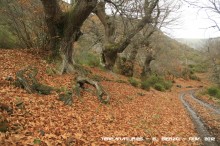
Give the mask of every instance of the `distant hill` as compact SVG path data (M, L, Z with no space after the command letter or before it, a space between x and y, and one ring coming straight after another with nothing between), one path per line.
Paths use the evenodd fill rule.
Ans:
M205 49L206 44L208 40L209 39L192 39L180 38L176 38L177 41L190 47L195 49L196 50L200 50L200 51Z

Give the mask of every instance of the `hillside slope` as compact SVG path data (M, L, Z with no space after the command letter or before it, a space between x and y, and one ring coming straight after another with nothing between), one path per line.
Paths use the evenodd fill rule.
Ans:
M9 115L4 111L0 113L1 119L5 118L9 123L9 128L7 133L0 133L0 145L22 145L33 144L39 142L43 145L68 145L72 144L79 145L105 145L109 144L120 145L138 144L147 145L160 145L164 144L187 145L196 145L196 143L188 140L189 137L193 137L197 135L190 119L178 97L177 87L172 88L173 92L161 92L153 90L147 91L136 88L126 83L127 78L116 74L102 71L97 68L90 68L94 75L100 76L110 79L109 81L105 80L100 82L103 87L107 90L111 97L109 105L104 105L100 103L94 93L89 91L83 91L81 98L73 95L74 101L73 106L68 106L57 100L59 96L54 91L51 95L29 94L24 90L16 87L4 79L9 75L13 77L18 70L30 65L37 67L39 70L38 79L44 83L54 87L67 88L71 88L74 81L73 75L49 75L46 70L55 66L48 63L36 54L37 51L19 50L8 50L0 49L0 102L13 108L13 114ZM156 141L151 139L154 137L158 138L165 137L177 137L188 138L183 141ZM17 106L18 102L22 102L23 108ZM118 79L126 81L124 82L119 82ZM199 83L195 82L191 84L197 85ZM119 139L112 140L112 137ZM126 137L128 141L125 141Z

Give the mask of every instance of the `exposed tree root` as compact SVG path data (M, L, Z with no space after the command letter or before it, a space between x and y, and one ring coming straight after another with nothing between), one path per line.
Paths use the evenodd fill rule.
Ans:
M86 85L86 83L91 85L95 87L97 91L97 95L99 100L103 103L105 104L109 103L109 98L110 100L109 96L103 89L99 83L88 78L80 76L78 76L77 78L76 76L77 87L83 88L85 87L83 87L85 83ZM106 97L104 100L103 96L107 96Z
M36 76L38 72L39 71L35 68L29 66L29 67L26 68L22 70L19 70L16 74L16 76L15 85L19 87L23 88L29 93L37 93L35 92L46 95L50 94L53 89L52 87L45 85L42 84L37 81Z
M36 78L37 72L38 72L37 69L29 66L29 67L26 68L22 70L19 70L16 74L15 85L25 89L28 93L38 93L47 95L51 93L52 90L54 90L52 87L39 83ZM101 85L97 82L89 78L85 77L83 77L91 73L82 67L81 66L77 66L77 70L79 70L79 73L77 74L81 74L76 77L76 84L77 82L76 89L76 95L79 96L80 96L80 89L84 88L83 85L85 84L89 84L95 87L97 91L97 96L100 101L105 104L109 103L109 96L103 89ZM59 100L63 101L65 104L70 105L73 103L73 98L72 100L73 95L73 91L68 91L67 93L59 95Z

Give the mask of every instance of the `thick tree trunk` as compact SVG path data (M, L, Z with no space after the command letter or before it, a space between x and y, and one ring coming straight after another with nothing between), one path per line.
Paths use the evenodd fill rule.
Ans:
M154 58L152 53L149 53L147 56L144 64L142 74L141 72L142 77L146 77L150 75L151 73L151 69L150 65L151 61L155 60L155 58Z
M62 47L63 52L62 50L62 56L61 54L62 58L61 73L61 74L66 73L71 73L75 71L74 64L75 66L75 62L73 58L73 44L70 42L65 45L66 44L62 44L61 48L62 46L63 48Z
M54 57L58 55L59 45L60 40L59 35L60 35L57 30L57 25L60 21L61 23L62 16L62 12L57 1L58 0L41 0L42 3L44 8L45 16L45 20L47 25L48 31L50 38L49 46L48 47L52 54L51 56Z
M105 30L105 34L104 43L103 41L104 46L102 54L102 59L106 69L112 70L113 67L115 63L117 56L117 49L118 49L115 43L115 27L114 20L109 16L105 13L105 6L106 2L99 2L96 7L93 11L96 14L103 25Z
M44 9L46 16L46 21L51 38L51 46L56 52L58 47L61 49L63 62L62 65L61 69L61 73L69 73L75 71L74 66L75 63L72 56L73 50L73 45L75 41L77 41L82 34L80 30L81 27L83 23L88 17L97 4L97 0L84 0L76 1L75 6L74 6L66 13L62 13L59 6L57 1L51 0L41 0L44 7ZM57 43L57 42L61 42L62 43Z
M132 77L134 73L134 67L136 59L136 54L137 56L138 50L134 47L136 46L132 46L132 49L130 53L129 52L129 57L127 57L123 54L120 55L117 59L117 61L114 67L117 72L123 75L130 77Z
M129 76L133 76L134 72L134 66L136 59L136 58L138 51L138 46L133 46L133 48L129 57L127 61L127 63L129 68L128 72L129 70L128 75Z
M113 48L114 49L110 48L105 47L105 48L102 53L102 59L105 65L105 68L109 70L112 70L115 64L117 57L117 50Z
M110 16L106 15L105 10L105 6L106 2L99 2L96 7L93 11L96 14L103 25L105 30L104 46L102 54L102 58L104 65L105 63L105 68L109 70L112 70L116 60L117 56L117 47L115 43L115 26L114 21Z

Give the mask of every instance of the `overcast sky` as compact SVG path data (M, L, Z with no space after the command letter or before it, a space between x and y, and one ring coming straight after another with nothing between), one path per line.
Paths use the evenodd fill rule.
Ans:
M182 7L181 10L181 16L180 23L177 24L179 25L169 29L163 29L168 35L174 38L205 38L216 37L220 37L220 33L216 28L212 28L210 27L214 25L213 24L209 19L208 21L207 16L205 12L201 10L199 12L198 9L185 3ZM206 0L198 0L201 1L208 1ZM63 0L66 1L71 1L69 0Z
M216 37L220 36L220 32L216 28L210 27L214 25L214 24L211 20L207 19L207 15L204 11L194 7L187 4L185 4L181 9L182 16L181 18L181 22L179 25L179 29L168 30L167 32L173 37L182 38L205 38ZM215 20L217 20L216 18Z

